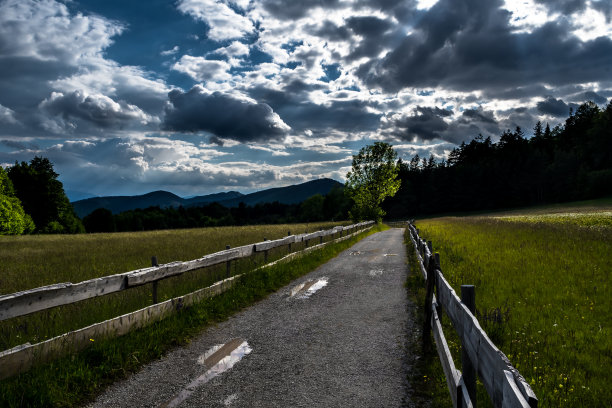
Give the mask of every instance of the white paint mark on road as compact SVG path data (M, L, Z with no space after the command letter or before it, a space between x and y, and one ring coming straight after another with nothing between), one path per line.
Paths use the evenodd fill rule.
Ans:
M316 280L310 280L303 283L293 288L290 293L290 297L298 299L305 299L309 297L320 289L324 287L328 284L328 277L323 277Z
M380 276L383 274L383 270L381 269L371 269L368 274L371 276L375 277Z
M397 256L397 254L389 253L387 253L383 255L386 257L389 256Z
M238 395L235 393L227 397L223 402L224 406L229 406L236 402L238 398Z
M223 345L214 346L203 355L198 358L198 362L206 367L207 371L198 377L185 387L176 397L166 404L161 406L170 408L177 406L188 398L200 387L215 377L229 370L246 355L250 353L252 350L246 341L241 339L234 339Z

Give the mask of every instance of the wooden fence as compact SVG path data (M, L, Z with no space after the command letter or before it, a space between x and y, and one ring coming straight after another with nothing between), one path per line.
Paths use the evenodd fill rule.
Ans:
M80 350L88 346L91 338L106 338L119 336L162 319L186 306L226 291L234 285L240 275L230 276L230 262L239 259L263 252L266 262L269 250L287 245L290 252L293 243L303 242L306 247L301 251L293 252L281 259L264 266L269 266L276 263L316 249L331 242L337 242L348 238L370 228L374 222L370 221L347 226L298 235L290 235L281 239L269 240L249 245L233 248L207 255L195 260L157 265L154 259L151 267L93 279L74 284L69 282L51 285L0 296L0 321L125 290L149 283L153 285L153 305L148 307L34 344L27 343L0 353L0 380L29 370L34 364L47 362L64 354ZM223 263L227 264L227 278L212 285L180 297L157 303L157 281L191 271ZM324 237L338 234L339 237L323 244ZM309 246L310 241L318 241L317 245Z
M416 228L410 223L408 227L421 271L427 283L427 291L425 305L424 344L427 348L432 330L454 407L475 407L476 381L476 372L480 378L495 407L506 407L537 408L538 399L530 386L505 356L492 342L481 327L474 315L475 306L474 285L461 285L461 300L446 280L440 268L439 254L433 254L431 241L426 242L420 237ZM462 372L456 369L442 330L439 318L443 308L458 334L462 345Z

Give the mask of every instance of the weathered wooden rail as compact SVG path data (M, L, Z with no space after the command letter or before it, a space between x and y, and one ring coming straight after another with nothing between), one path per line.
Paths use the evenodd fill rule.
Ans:
M480 378L494 406L507 408L536 408L538 403L537 397L527 382L513 366L503 352L494 345L480 325L474 314L475 303L474 296L474 286L462 285L462 298L460 299L446 280L440 268L439 255L433 253L431 241L426 242L420 237L417 229L410 223L408 227L421 271L427 283L427 291L425 305L424 345L427 347L431 332L433 332L437 350L440 358L454 407L475 407L476 372ZM446 313L458 334L462 345L462 372L456 369L445 338L439 318L443 309Z
M290 235L281 239L271 240L229 249L204 256L198 259L184 262L173 262L118 274L89 280L74 284L69 282L51 285L0 296L0 321L82 301L88 299L130 289L152 282L154 293L156 283L160 280L203 268L221 264L230 262L263 252L267 256L267 252L272 249L304 241L307 247L302 250L291 253L265 267L316 249L329 243L347 239L370 227L374 222L370 221L299 235ZM73 331L33 345L28 343L0 352L0 380L29 370L34 364L47 362L64 354L80 350L88 346L92 338L98 339L119 336L162 319L182 308L206 298L220 294L233 286L240 275L230 277L228 272L228 278L194 292L159 303L154 299L154 304L145 308ZM309 241L319 237L319 245L308 246ZM340 235L331 241L323 243L323 237Z

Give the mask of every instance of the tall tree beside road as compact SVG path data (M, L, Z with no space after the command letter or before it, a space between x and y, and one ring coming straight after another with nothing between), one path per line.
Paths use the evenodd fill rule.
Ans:
M59 175L54 171L52 163L46 158L40 157L34 157L29 164L24 161L17 163L8 169L8 175L12 182L17 197L21 200L24 210L31 215L37 228L37 232L50 233L74 233L85 232L83 225L77 216L64 191L62 183L57 179Z
M385 214L381 207L382 202L388 197L393 197L400 187L401 181L397 178L398 174L397 155L390 144L382 142L375 142L374 144L363 147L358 154L353 156L352 165L352 170L347 174L346 191L350 198L355 202L350 212L350 216L354 221L366 219L380 221Z
M13 186L5 170L0 166L0 235L16 235L33 232L35 227L31 217L25 213L18 198L15 196Z

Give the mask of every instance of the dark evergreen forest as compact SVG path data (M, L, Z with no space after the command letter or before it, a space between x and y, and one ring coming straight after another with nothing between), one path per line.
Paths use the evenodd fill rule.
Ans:
M612 100L603 110L591 102L585 103L569 114L564 123L551 128L539 122L535 125L533 137L527 139L520 128L505 131L496 144L488 137L478 136L468 143L463 143L452 151L447 160L438 164L432 156L425 158L413 157L410 162L399 162L402 185L395 196L386 200L383 206L387 214L387 219L401 219L421 215L441 213L488 210L604 197L612 194Z

